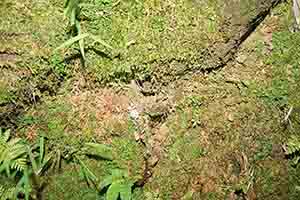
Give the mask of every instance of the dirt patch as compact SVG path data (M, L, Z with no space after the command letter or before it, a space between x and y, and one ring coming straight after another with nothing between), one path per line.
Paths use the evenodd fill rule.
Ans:
M17 59L17 55L16 53L0 52L0 66L3 66L9 63L15 63Z

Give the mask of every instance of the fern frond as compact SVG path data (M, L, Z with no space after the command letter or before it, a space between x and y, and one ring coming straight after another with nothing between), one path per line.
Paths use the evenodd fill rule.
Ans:
M20 159L13 160L11 163L10 168L18 171L24 171L24 170L27 165L27 159L23 158L18 158Z
M292 136L288 141L284 147L285 153L287 155L291 157L292 159L292 163L295 165L297 165L300 160L300 138L296 136Z
M288 141L286 145L286 149L285 147L286 152L284 152L288 155L294 154L300 151L300 139L298 137L294 136L292 136Z
M5 143L9 140L10 136L10 130L6 130L3 134L1 130L0 129L0 141L4 143Z
M26 162L26 145L18 138L10 138L10 134L9 131L4 132L6 133L1 133L0 136L0 172L4 171L4 169L7 173L7 175L10 175L10 171L11 169L19 171L23 171L27 163Z
M11 200L15 199L16 187L14 186L9 186L5 185L7 186L0 185L0 200Z
M9 140L9 142L8 140L6 144L9 146L13 146L19 143L21 140L20 138L13 138Z

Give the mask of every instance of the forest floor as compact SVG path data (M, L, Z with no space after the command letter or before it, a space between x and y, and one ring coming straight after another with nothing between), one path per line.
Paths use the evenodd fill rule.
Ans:
M300 35L289 31L291 23L290 4L279 5L244 43L233 60L221 69L187 75L163 84L155 94L148 95L143 92L137 78L146 79L152 69L168 70L172 60L191 59L199 55L199 50L213 43L223 42L230 37L230 27L225 26L228 6L216 0L206 3L195 1L121 1L89 0L82 10L82 24L83 30L100 36L102 40L114 47L115 52L87 40L85 64L80 57L80 53L76 45L62 51L53 50L68 38L68 23L63 14L63 3L57 0L38 0L4 1L0 3L1 12L0 27L0 126L5 129L11 129L15 136L22 137L33 142L40 136L45 136L53 151L76 147L85 142L94 141L111 146L118 156L113 161L99 160L87 160L88 165L100 179L110 173L111 169L118 168L126 170L132 178L145 176L144 185L134 190L134 199L158 200L179 199L273 199L297 199L299 195L300 178L299 167L291 164L284 154L283 146L292 135L299 134L299 120L296 115L300 107L299 97L300 69L299 65ZM51 175L45 190L46 199L94 199L98 194L91 190L78 174L78 167L64 163L61 172ZM284 119L292 105L294 109L288 124ZM233 7L231 17L243 10L239 5L236 11Z

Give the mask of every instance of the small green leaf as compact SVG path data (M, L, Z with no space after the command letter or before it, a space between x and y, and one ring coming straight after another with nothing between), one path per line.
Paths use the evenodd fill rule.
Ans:
M86 143L85 146L85 154L89 155L98 156L105 159L110 160L114 159L113 158L113 155L112 148L107 146L107 145L95 143Z
M45 150L44 143L44 137L40 137L39 144L40 149L39 156L39 164L42 164L44 156L44 148Z
M117 183L112 183L110 187L108 189L106 195L106 200L117 200L119 197L120 185Z
M115 179L119 180L117 179L123 179L123 177L127 177L128 174L123 170L121 169L113 169L112 171L112 175Z
M132 196L132 191L131 193L132 185L133 184L125 184L121 186L120 189L120 195L122 200L131 200Z
M109 185L112 184L112 176L109 176L105 177L103 181L102 180L99 186L99 190L101 191L102 190Z
M29 169L25 168L24 173L24 185L25 199L28 200L29 200L30 190L29 174L28 170Z
M28 148L28 152L32 167L33 170L36 175L38 171L38 166L36 162L36 160L35 160L30 148Z
M181 200L192 200L193 198L193 196L194 192L192 191L188 191L182 198Z

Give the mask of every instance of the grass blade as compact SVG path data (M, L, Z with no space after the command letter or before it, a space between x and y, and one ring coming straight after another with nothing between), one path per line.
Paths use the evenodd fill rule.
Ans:
M25 199L28 200L29 200L30 190L29 174L27 167L24 171L24 176L23 174L24 178L24 187Z
M83 39L91 35L87 33L84 34L78 35L72 38L71 38L65 42L55 49L55 51L56 51L63 48L67 47L73 44L78 41Z
M30 160L32 167L33 170L35 174L36 174L38 170L38 166L35 160L33 153L32 154L31 149L28 148L28 152Z
M79 41L79 45L81 54L83 58L84 59L85 59L84 44L84 40L82 39L80 40ZM75 21L75 25L78 32L78 35L81 35L81 30L80 23L77 21Z
M80 166L85 178L87 183L89 184L90 182L95 185L98 179L96 176L89 168L80 158L76 156L76 157L78 161Z
M110 49L113 49L113 47L108 44L101 39L100 38L99 36L91 35L89 36L96 42L97 42Z
M40 163L38 164L42 164L44 155L44 137L41 137L39 143L40 148L39 161Z
M65 8L64 12L65 16L71 17L70 16L72 11L75 10L76 10L76 9L79 5L80 1L78 0L67 0L65 4Z
M76 19L76 9L72 9L70 16L71 27L72 26L74 26L75 25L77 20Z

